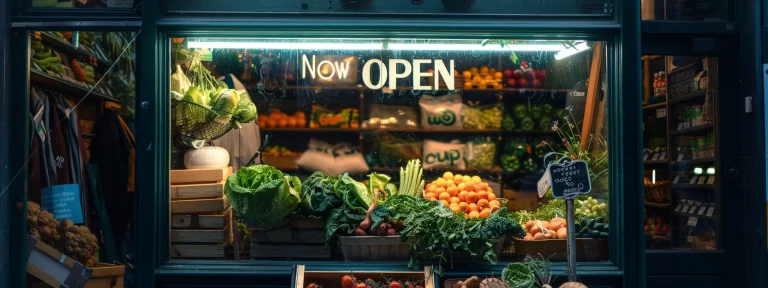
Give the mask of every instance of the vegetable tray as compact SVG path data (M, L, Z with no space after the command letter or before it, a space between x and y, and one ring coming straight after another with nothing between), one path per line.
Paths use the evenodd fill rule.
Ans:
M282 222L267 229L249 226L248 228L251 232L251 257L256 259L330 259L332 256L330 247L325 246L326 235L325 232L325 223L324 219L307 218L296 218L292 219L287 219Z
M123 282L124 282L125 266L123 265L117 265L98 262L91 270L91 274L89 279L84 288L120 288L124 287Z
M305 288L311 283L315 283L324 288L341 288L341 280L343 276L350 275L360 280L369 279L379 282L387 282L387 280L406 281L412 281L425 288L436 288L435 279L436 273L432 272L431 267L425 266L423 271L408 270L406 271L306 271L304 265L296 265L293 282L293 287L298 288Z
M408 261L410 256L409 251L409 244L401 242L400 236L395 235L393 236L340 236L339 241L345 261Z
M33 237L28 235L27 238L27 264L26 271L52 287L83 287L90 277L91 271L82 264L58 251L54 248Z
M516 260L521 261L528 255L535 255L540 254L546 257L550 257L549 261L566 261L567 247L567 240L563 239L537 240L531 240L513 239ZM608 250L607 239L576 238L576 261L599 261L608 259Z

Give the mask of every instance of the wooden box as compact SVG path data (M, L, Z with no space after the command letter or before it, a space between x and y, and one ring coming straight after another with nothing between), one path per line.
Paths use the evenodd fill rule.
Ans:
M295 170L299 168L297 164L297 160L298 160L300 156L282 156L262 155L262 160L264 164L272 166L280 170Z
M67 256L50 246L29 235L27 237L27 264L26 271L47 284L53 287L83 287L89 279L91 271L82 264Z
M339 241L343 256L345 261L408 261L410 256L408 243L403 243L400 236L395 235L391 236L340 236Z
M97 263L96 266L91 268L91 274L89 279L84 288L120 288L124 287L123 281L124 283L125 265L116 265L104 263Z
M261 229L253 227L248 228L251 232L251 257L255 259L331 259L331 249L325 245L325 219L303 218L296 219L287 219L271 228L267 229Z
M231 166L226 168L214 169L187 169L171 170L170 181L171 185L189 184L198 183L216 183L225 181L228 176L233 173L233 169Z
M432 272L430 266L425 266L424 270L418 271L341 271L306 271L304 265L296 265L294 276L294 288L304 288L310 283L315 283L325 288L341 288L341 278L345 275L350 275L357 279L371 279L378 282L384 282L388 280L406 281L410 281L425 288L435 288L437 275L436 273Z
M551 261L567 261L567 240L562 239L538 240L530 240L514 239L515 259L522 262L526 255L541 255ZM602 239L580 238L576 238L576 251L577 261L595 261L608 260L608 249L607 240Z
M171 258L206 258L221 259L225 257L225 247L233 242L233 229L236 229L231 220L231 207L223 211L209 214L184 214L171 216L171 230L170 234L171 248Z

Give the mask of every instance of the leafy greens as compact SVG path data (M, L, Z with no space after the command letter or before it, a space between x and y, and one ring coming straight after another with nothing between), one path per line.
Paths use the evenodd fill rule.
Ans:
M284 175L281 171L271 166L265 165L256 165L239 169L236 173L229 176L225 186L225 193L232 206L233 211L238 218L244 219L251 225L269 225L279 221L295 211L301 201L297 190L301 191L301 182L297 177Z

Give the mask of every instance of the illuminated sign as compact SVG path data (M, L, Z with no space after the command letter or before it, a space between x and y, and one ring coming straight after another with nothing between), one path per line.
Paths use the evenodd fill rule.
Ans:
M415 59L411 61L400 59L389 59L387 63L378 59L369 59L363 66L362 72L363 84L370 89L382 89L385 85L390 89L397 89L397 80L412 77L413 90L439 90L439 83L444 83L448 90L454 90L454 60L449 60L449 66L442 60ZM308 75L313 81L327 82L340 81L356 83L357 71L350 73L350 69L357 69L357 57L329 56L322 57L319 62L316 55L309 56L302 54L302 78L306 80ZM420 80L424 77L433 77L442 81L432 81L433 85L422 85ZM372 79L372 69L375 65L378 70L378 79ZM433 64L434 69L422 70L424 64Z

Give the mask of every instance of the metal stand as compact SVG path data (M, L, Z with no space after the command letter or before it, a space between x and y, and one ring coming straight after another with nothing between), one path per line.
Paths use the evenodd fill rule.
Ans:
M568 265L567 269L568 273L568 281L573 282L577 281L576 278L576 238L574 208L574 199L566 199L567 228L567 253Z

